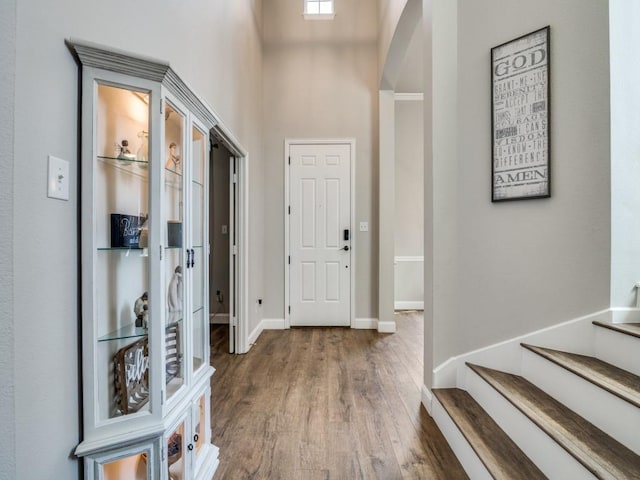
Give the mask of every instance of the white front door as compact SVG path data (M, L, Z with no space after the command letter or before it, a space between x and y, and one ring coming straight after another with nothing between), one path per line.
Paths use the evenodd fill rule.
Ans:
M289 231L289 320L291 326L350 326L351 305L351 239L353 235L351 224L351 144L292 144L289 148L290 165L289 170L290 200Z

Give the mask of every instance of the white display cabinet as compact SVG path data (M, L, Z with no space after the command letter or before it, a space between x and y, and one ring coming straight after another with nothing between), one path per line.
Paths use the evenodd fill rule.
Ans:
M81 66L81 245L83 439L75 453L85 459L85 471L89 479L119 480L144 478L169 480L211 478L217 465L218 449L210 443L210 378L215 370L209 365L208 310L208 198L209 132L216 122L212 112L165 63L74 40L66 42Z

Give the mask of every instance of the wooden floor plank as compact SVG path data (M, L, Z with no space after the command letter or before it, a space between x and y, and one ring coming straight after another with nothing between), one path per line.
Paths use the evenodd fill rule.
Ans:
M282 331L264 331L247 355L226 354L227 326L212 328L212 363L216 369L212 382L212 421L213 443L220 447L220 463L214 478L222 480L247 479L363 479L462 479L467 477L436 425L420 404L422 377L422 348L416 346L416 338L423 339L421 316L398 315L398 333L391 335L371 331L340 328L298 328Z
M632 373L593 357L526 344L520 344L525 348L562 367L588 381L637 407L640 407L640 377Z
M630 479L640 480L640 457L632 451L544 392L521 376L511 374L468 363L466 364L555 441L594 475L599 479L616 480Z

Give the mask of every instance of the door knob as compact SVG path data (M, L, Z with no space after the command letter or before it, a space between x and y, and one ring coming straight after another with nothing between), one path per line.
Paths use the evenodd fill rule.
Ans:
M349 251L349 246L346 245L341 249L345 251Z

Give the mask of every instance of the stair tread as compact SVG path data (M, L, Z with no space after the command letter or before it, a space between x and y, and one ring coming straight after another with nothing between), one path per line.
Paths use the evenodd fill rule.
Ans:
M472 448L494 479L514 479L518 478L535 479L543 479L547 478L538 468L520 449L511 439L467 392L456 388L447 388L445 389L433 389L434 394Z
M640 323L618 323L598 321L591 322L595 325L606 328L625 334L640 338Z
M523 347L553 362L603 389L640 408L640 377L632 373L593 357L536 346L522 343Z
M615 480L630 479L640 479L640 457L628 448L617 441L522 377L468 363L467 365L585 467L598 478Z

